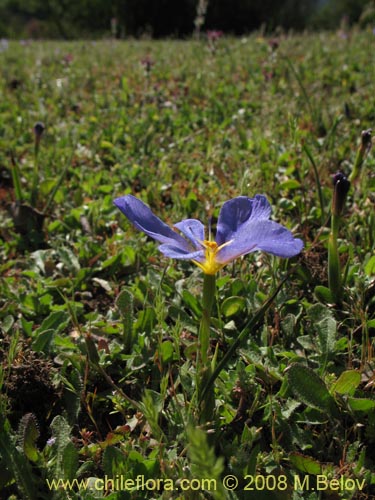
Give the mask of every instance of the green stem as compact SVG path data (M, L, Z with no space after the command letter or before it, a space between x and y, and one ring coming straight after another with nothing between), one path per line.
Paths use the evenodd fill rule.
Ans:
M21 185L20 178L20 174L17 163L16 162L12 153L11 158L12 167L11 171L12 177L15 193L15 197L17 202L22 202L23 200Z
M36 140L34 151L34 164L33 177L31 193L30 203L32 207L36 207L38 188L38 180L39 176L38 169L38 160L39 148L39 144Z
M355 181L359 176L364 157L363 153L360 147L357 151L357 152L355 160L351 174L349 177L349 180L351 183Z
M202 392L211 376L211 365L209 361L210 333L210 323L213 305L214 304L216 287L216 275L204 274L203 291L202 303L203 307L202 316L200 325L198 338L199 344L196 372L197 378L197 395L199 403L199 419L200 423L206 423L212 420L214 409L214 389L213 384L206 393L203 399Z
M208 361L209 346L210 334L210 324L212 309L214 302L215 297L216 277L215 275L204 274L203 291L203 295L202 300L203 308L201 321L199 331L199 340L200 356L201 362L203 366L207 365Z
M340 302L341 292L341 277L340 262L337 242L338 236L339 226L340 220L340 216L332 214L331 219L331 233L329 237L328 246L328 278L329 288L333 299L335 303Z
M340 222L340 216L332 213L331 220L331 232L333 236L333 237L336 241L337 242L338 235Z

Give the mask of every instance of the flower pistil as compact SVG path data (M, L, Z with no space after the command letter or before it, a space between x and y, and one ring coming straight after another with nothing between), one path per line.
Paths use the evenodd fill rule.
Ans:
M226 263L219 262L217 258L218 252L224 247L230 244L233 240L228 241L221 245L218 245L215 241L209 240L200 241L201 245L205 248L205 258L204 262L200 262L196 260L192 260L198 267L202 269L205 274L214 275L222 268L224 267Z

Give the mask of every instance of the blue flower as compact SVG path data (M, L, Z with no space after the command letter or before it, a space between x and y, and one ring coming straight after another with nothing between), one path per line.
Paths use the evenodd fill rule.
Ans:
M137 198L131 195L127 195L114 200L114 204L119 208L135 227L154 239L162 243L158 248L164 255L170 258L191 260L207 274L214 275L224 266L234 260L251 252L259 250L278 256L287 258L299 254L303 247L303 243L300 239L294 238L291 232L281 225L270 220L271 207L266 197L262 195L257 195L253 198L240 196L224 203L218 217L216 237L214 241L206 239L204 225L197 219L186 219L173 225L182 235L178 233L155 216L147 205Z

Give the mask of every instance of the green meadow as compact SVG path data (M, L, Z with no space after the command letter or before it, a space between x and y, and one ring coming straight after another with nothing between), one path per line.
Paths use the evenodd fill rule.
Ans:
M375 122L375 36L372 30L264 37L259 33L241 38L220 37L206 40L38 42L0 42L0 498L11 500L109 499L114 500L174 499L272 500L375 499L375 180L371 130ZM287 260L257 251L235 260L217 273L209 329L207 372L200 371L199 325L205 314L203 290L204 273L190 261L167 259L158 249L158 244L134 227L113 204L115 197L133 194L170 226L185 218L199 219L214 234L221 205L234 197L264 194L272 206L272 218L305 242L301 254ZM209 418L201 409L199 397L212 395ZM332 180L335 173L342 172L349 192Z

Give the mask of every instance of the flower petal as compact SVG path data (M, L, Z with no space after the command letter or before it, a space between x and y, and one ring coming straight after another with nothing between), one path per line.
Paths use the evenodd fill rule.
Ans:
M164 244L160 245L158 249L166 256L170 258L178 259L195 260L199 262L204 261L205 257L205 253L203 249L195 251L187 252L181 249L181 247L170 245L172 244Z
M150 208L139 199L131 195L115 198L114 203L130 221L135 227L154 239L166 244L171 244L179 248L186 253L191 252L190 246L186 240L153 214Z
M253 220L268 220L271 213L271 207L266 197L262 195L257 195L253 198L242 196L235 198L224 203L221 209L218 220L217 226L216 241L219 246L235 238L236 232L240 230L243 225Z
M294 256L301 252L304 244L300 239L294 238L291 232L286 228L275 222L267 220L252 220L240 228L231 242L220 249L217 255L217 261L223 264L254 251L261 250L274 255L286 258Z
M202 242L205 238L205 229L203 224L199 220L193 219L187 219L175 224L175 227L183 233L192 243L196 248L202 248Z

